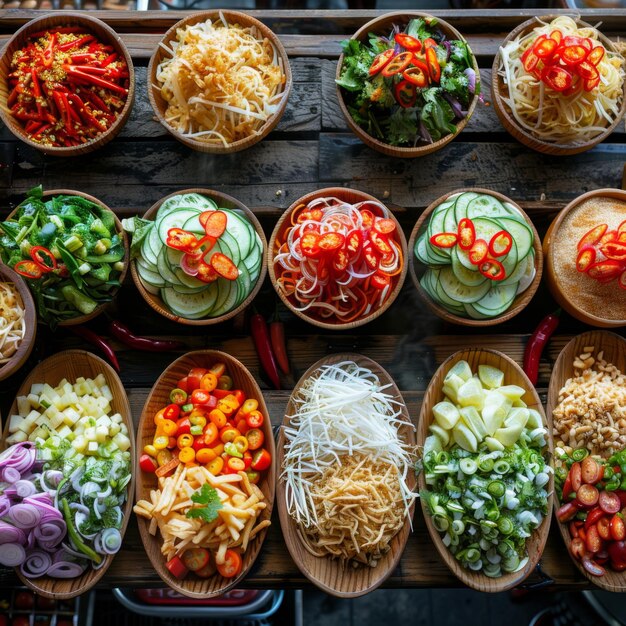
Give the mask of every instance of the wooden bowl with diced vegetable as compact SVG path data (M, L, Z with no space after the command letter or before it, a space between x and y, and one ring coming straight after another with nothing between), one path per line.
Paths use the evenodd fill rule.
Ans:
M142 237L138 254L131 262L131 275L140 293L151 308L169 319L183 324L201 326L215 324L230 319L246 308L256 296L263 282L266 271L265 260L267 245L263 229L252 211L235 198L217 191L205 189L188 189L168 195L153 205L142 217L153 222L144 233L134 232L133 237ZM210 211L225 219L225 230L210 242L205 225L201 224ZM193 255L183 252L186 241L167 240L172 229L190 242L190 249L198 243ZM219 275L213 268L219 259L224 263ZM213 234L219 233L224 224L220 222ZM191 266L193 262L202 263L202 268ZM205 253L196 258L198 251Z
M542 276L543 258L540 238L529 217L516 203L498 192L480 188L469 188L451 192L434 201L420 217L412 231L409 243L410 255L409 268L413 282L419 294L433 312L444 320L464 326L477 327L491 326L511 319L525 308L535 294ZM499 271L503 278L489 278L491 271ZM460 226L467 226L462 232Z

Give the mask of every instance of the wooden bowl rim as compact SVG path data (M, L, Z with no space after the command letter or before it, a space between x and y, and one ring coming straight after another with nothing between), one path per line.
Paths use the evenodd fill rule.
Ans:
M480 572L473 572L462 567L443 544L441 537L433 525L425 499L420 498L423 513L428 531L439 554L452 573L467 586L479 591L500 592L508 590L522 583L533 571L540 560L548 538L554 493L554 475L551 471L548 485L547 512L541 524L527 540L527 544L533 538L538 538L540 551L533 557L528 553L529 560L522 570L505 574L498 578L491 578ZM491 358L502 359L524 382L524 389L533 399L534 403L529 405L540 413L546 431L546 444L543 453L547 465L552 465L553 451L552 425L546 416L542 402L536 389L518 363L502 352L491 348L465 348L455 352L446 358L437 369L426 389L419 416L419 424L432 423L431 411L435 401L428 407L426 403L427 396L436 379L448 372L455 363L463 359L467 359L472 353L476 353L478 362L483 361L483 355L488 354ZM424 475L421 471L417 478L420 491L426 488ZM417 436L418 448L423 447L425 436L422 436L422 430L418 428ZM487 581L492 588L483 588Z
M267 506L260 517L270 520L275 498L277 470L276 451L270 416L263 394L253 375L243 363L230 354L220 350L202 349L188 352L174 360L165 368L152 387L143 406L137 431L137 438L140 443L144 432L151 432L155 427L149 423L153 416L148 411L149 404L168 373L178 367L186 367L187 362L192 368L200 362L205 363L225 362L228 368L234 367L248 382L254 390L261 410L266 417L262 426L265 436L264 446L272 456L271 468L259 485L266 497ZM163 541L160 535L150 535L148 531L148 521L142 517L136 516L141 539L145 552L159 577L169 586L185 596L193 598L210 598L224 593L239 584L251 570L262 549L269 527L262 529L250 543L247 550L251 552L250 561L235 578L229 579L224 578L225 583L213 591L198 592L187 589L190 580L180 579L167 580L164 576L166 571L165 560L160 551L154 555L148 549L148 541L158 543L159 549ZM143 475L135 482L135 497L137 501L144 498L148 489L144 487ZM203 587L220 575L216 573L209 578L201 579ZM245 563L246 554L241 556Z
M147 87L149 100L154 113L158 120L165 129L178 140L195 150L219 154L234 153L252 146L262 140L276 127L283 115L288 101L293 81L292 73L287 52L276 34L267 26L258 19L240 11L225 9L212 9L192 13L175 23L165 32L150 58L147 71L148 81ZM166 120L159 107L159 102L163 101L154 85L153 76L156 72L157 58L163 51L161 44L168 43L175 38L177 30L186 26L209 20L216 21L221 15L230 23L238 23L244 26L255 26L261 34L269 40L282 61L285 80L282 90L282 95L276 111L258 130L255 134L238 140L226 146L219 142L203 142L191 137L186 137L170 125Z
M136 287L148 305L159 314L172 321L191 326L206 326L220 323L232 318L245 309L254 299L258 293L264 281L267 270L265 261L266 257L267 243L262 227L252 210L240 201L233 197L220 191L203 188L190 188L172 193L162 198L152 205L143 215L143 219L151 220L163 203L174 196L191 193L197 193L213 199L218 199L233 206L224 208L234 208L242 211L259 236L263 247L261 265L261 269L255 285L246 298L234 309L218 317L193 320L177 316L167 308L160 297L147 291L141 282L136 267L136 260L132 259L130 265L131 275Z
M122 285L128 271L130 255L128 237L116 213L101 200L87 193L80 191L68 189L55 189L51 190L43 191L42 196L44 199L50 196L63 195L73 195L78 196L90 201L108 211L113 215L117 229L117 233L121 240L124 248L124 268L121 273L119 279L120 285ZM98 305L91 314L81 315L65 320L58 322L57 326L70 326L82 324L96 317L106 309L110 305L109 301ZM18 206L8 214L7 219L11 218L17 213ZM119 287L113 293L113 298L118 294Z
M596 349L595 354L601 352L603 343L614 343L617 347L621 343L622 350L626 351L626 339L616 333L605 330L590 330L575 336L564 346L556 360L551 374L546 403L546 416L549 421L551 429L553 427L552 412L558 403L559 392L565 382L565 376L557 386L555 375L558 366L567 353L573 349L574 345L578 342L584 345L594 345ZM569 547L571 540L569 533L568 525L560 522L557 516L557 507L553 507L554 519L572 561L583 575L592 583L598 587L610 592L621 592L626 591L626 572L618 572L607 568L607 573L611 573L612 577L621 578L622 583L613 585L607 582L605 576L598 577L590 575L578 560L574 559L570 552ZM573 370L573 361L568 366L568 371ZM587 337L594 337L594 339L587 339Z
M424 211L416 223L411 233L409 243L409 251L410 259L408 263L412 280L421 298L434 313L443 320L464 326L473 327L484 327L493 326L508 321L517 315L527 306L534 296L539 286L543 272L543 254L541 240L535 226L526 213L517 202L498 192L480 187L472 187L454 190L443 195L431 203ZM535 254L535 276L529 287L523 292L515 296L512 306L499 316L484 320L476 320L462 317L448 311L436 303L425 291L419 282L416 266L419 263L414 253L414 247L422 227L435 209L453 195L467 192L472 192L490 195L503 202L509 203L518 209L528 225L532 230L534 236L533 247Z
M11 405L10 414L16 413L17 396L26 388L25 384L34 373L43 370L49 362L54 361L55 366L64 368L69 364L82 360L93 363L94 369L98 369L106 378L108 384L111 380L115 385L115 389L111 389L116 403L120 405L120 413L128 430L128 437L131 443L129 450L131 455L130 462L131 479L126 488L126 501L124 505L122 523L120 531L123 540L132 512L136 473L135 450L135 432L130 404L125 388L116 372L106 361L89 351L78 349L70 349L56 353L39 362L28 374L22 382ZM105 557L105 563L98 570L88 569L80 576L70 579L56 579L45 576L31 579L23 575L17 566L15 571L21 582L40 595L58 600L70 599L87 592L100 581L107 571L116 555L112 554ZM82 584L72 591L64 592L49 591L39 586L38 581L50 581L53 586L80 579L93 574L92 580L87 584ZM2 447L6 446L6 440L8 433L9 419L4 426ZM62 373L59 381L66 376Z
M331 330L343 330L356 328L370 322L386 312L396 299L405 281L407 270L407 242L400 223L386 203L365 192L345 187L329 187L310 192L292 203L283 213L276 224L268 242L267 253L267 271L274 289L287 308L300 318L320 328ZM397 241L403 251L403 268L399 275L393 277L397 281L389 297L383 306L366 316L350 322L331 323L315 319L304 312L297 311L291 302L278 287L276 281L276 274L274 268L274 247L276 239L291 214L299 205L307 203L321 196L335 196L341 200L344 194L354 194L360 197L360 201L372 201L382 204L388 209L389 215L396 223Z
M413 528L412 521L414 514L416 502L412 503L403 525L390 542L393 547L378 561L377 568L381 566L381 562L390 557L388 569L369 587L357 592L341 591L332 586L325 584L313 576L303 564L297 553L292 549L291 540L302 543L297 530L297 524L289 514L286 507L284 481L280 475L277 480L276 497L281 529L288 551L293 561L304 576L319 588L333 596L341 598L356 598L376 589L393 573L400 561ZM359 353L339 353L325 356L311 365L298 381L290 395L279 430L277 462L282 467L285 441L284 430L289 424L293 408L293 396L307 379L315 375L322 367L330 362L337 363L344 361L352 361L371 370L383 383L391 383L390 394L402 404L402 415L406 420L406 425L402 427L401 437L414 446L416 442L416 429L401 392L391 375L376 361ZM335 564L341 562L328 556L316 557L307 552L307 558ZM417 484L417 477L414 472L409 471L409 482L414 490ZM353 569L346 564L346 571L353 573L359 569ZM358 567L369 567L364 564ZM391 551L395 552L389 557Z
M622 56L611 40L607 37L597 28L581 19L580 15L573 14L569 15L566 13L535 16L519 25L507 36L499 47L492 66L492 79L491 84L494 107L501 121L514 136L526 146L541 152L548 151L552 154L570 155L589 150L606 139L615 129L626 113L626 77L622 86L622 100L619 112L612 124L606 127L605 131L590 140L580 143L563 143L549 142L536 137L520 126L502 99L503 89L508 92L508 88L503 82L499 72L501 57L500 50L519 35L545 23L549 23L559 16L568 16L575 20L580 27L596 28L600 40L607 50Z
M354 134L372 148L394 156L412 158L426 155L441 149L459 135L466 126L473 114L479 100L479 94L474 94L469 105L467 115L456 124L456 132L448 135L432 143L428 143L414 147L405 147L395 146L384 142L370 135L353 120L346 106L341 86L335 83L336 94L339 105L348 125ZM394 11L386 13L371 20L358 29L349 39L354 40L361 40L370 32L376 32L380 23L395 19L404 22L413 18L431 18L437 20L437 25L444 31L467 44L465 37L454 27L446 21L425 12L408 10L406 11ZM340 79L344 56L342 51L337 64L335 78ZM476 57L468 43L477 77L480 81L480 72Z
M106 32L109 39L109 43L115 47L117 52L122 54L128 67L129 75L129 87L125 103L116 120L107 130L79 146L63 147L55 147L45 146L30 139L13 124L14 118L6 111L4 102L0 103L0 118L4 124L13 135L31 147L46 154L69 157L81 154L86 150L90 151L105 144L118 134L126 121L134 102L135 90L135 73L131 55L120 36L110 26L100 19L85 13L79 13L72 11L56 11L35 17L18 29L5 44L0 53L0 63L13 46L20 45L31 33L37 31L37 26L43 21L51 20L57 24L74 23L93 29L94 25ZM6 81L5 76L0 76L0 82Z
M554 265L554 251L552 243L565 218L581 204L592 198L610 198L620 200L626 204L626 190L606 188L586 192L568 203L557 215L552 222L544 239L546 272L553 278L553 284L558 293L571 309L571 312L578 311L586 317L583 321L606 327L620 327L626 325L626 320L611 320L603 318L583 310L573 302L561 287Z

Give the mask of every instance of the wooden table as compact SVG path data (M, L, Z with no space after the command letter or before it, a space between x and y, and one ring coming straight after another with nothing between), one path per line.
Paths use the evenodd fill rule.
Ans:
M163 195L189 187L215 188L233 195L256 211L268 236L281 212L297 198L312 190L330 186L349 186L368 192L390 204L408 235L424 207L444 193L461 187L480 186L500 191L522 204L542 235L557 211L573 198L592 188L620 187L626 152L626 137L622 123L605 144L575 157L546 157L521 146L503 130L490 104L489 92L461 136L436 154L413 161L384 157L366 147L349 132L337 104L334 82L339 43L380 11L274 11L250 12L279 33L292 61L294 84L287 110L275 133L251 149L228 157L194 153L172 139L153 118L146 91L146 65L160 35L185 13L93 11L119 32L130 50L137 68L137 96L132 116L119 136L99 152L77 159L56 159L43 156L14 139L6 129L0 129L0 189L3 218L32 186L77 189L97 196L122 216L140 214ZM470 346L494 347L521 363L525 342L540 319L556 306L543 284L528 308L510 322L481 333L445 324L428 312L408 279L396 303L380 318L353 333L322 333L280 308L281 317L286 321L294 378L284 379L284 391L269 391L264 383L273 424L280 423L293 382L316 360L331 352L357 351L371 357L388 369L403 392L413 419L417 419L422 395L438 364L453 351ZM146 335L180 337L192 348L221 348L242 360L259 381L263 379L243 314L220 326L198 331L166 321L145 304L130 281L120 291L113 314ZM489 11L439 11L466 36L479 61L483 85L490 85L491 64L498 45L510 30L530 16L550 11ZM459 585L438 556L428 536L419 506L414 529L399 567L385 585L389 587L445 587ZM303 587L309 585L288 556L276 515L261 554L245 585L264 588ZM138 353L113 343L118 348L123 378L137 422L148 391L161 370L179 355ZM135 523L132 519L121 550L102 582L106 586L157 586L160 582L144 554ZM588 585L573 566L554 528L541 561L542 570L557 582L552 588L580 588ZM539 388L544 400L551 366L569 337L585 327L565 316L542 361ZM64 348L86 347L65 329L53 335L40 328L37 345L24 373L42 358ZM580 12L591 23L603 22L605 32L613 38L626 33L626 10ZM0 10L0 44L37 12ZM268 281L254 304L269 318L278 299ZM5 414L23 374L18 373L0 388L0 406ZM0 585L15 583L12 571L0 568ZM106 335L106 319L100 319L91 325Z

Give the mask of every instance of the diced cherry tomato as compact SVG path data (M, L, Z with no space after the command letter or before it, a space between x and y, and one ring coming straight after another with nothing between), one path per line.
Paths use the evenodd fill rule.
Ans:
M536 41L533 47L533 52L541 59L549 59L553 55L556 50L558 46L557 42L551 38L549 38L542 34Z
M328 232L321 236L318 243L320 250L324 253L330 253L334 252L338 250L343 246L345 242L345 238L342 234L335 232Z
M403 73L403 78L419 88L426 88L429 84L429 77L427 73L421 68L416 66L411 66L406 69Z
M402 108L410 108L415 104L417 97L416 85L406 79L404 79L395 85L394 90L395 99Z
M197 243L197 237L192 233L180 228L172 228L168 230L166 244L168 247L186 252L193 252Z
M217 564L218 573L225 578L234 578L242 571L242 559L238 552L231 549L227 549L225 555L223 564Z
M603 547L602 540L595 525L591 525L587 531L585 543L588 551L594 554L600 551Z
M445 232L436 234L430 237L430 243L435 246L441 248L451 248L455 246L458 240L458 236L457 233L447 233Z
M363 236L361 230L354 230L350 231L346 237L346 251L350 260L355 259L359 254L362 248L363 244Z
M458 244L461 249L466 250L470 250L476 239L475 226L470 218L462 218L458 225Z
M621 508L621 503L619 497L614 492L606 491L601 491L599 498L599 505L602 510L607 514L615 514L619 512Z
M554 66L546 66L542 72L542 79L545 84L555 91L561 92L572 86L572 74L560 66L552 65Z
M587 247L579 252L577 258L576 263L577 271L584 273L588 270L591 265L595 262L596 258L596 252L595 248L591 247Z
M167 562L166 565L167 568L174 577L181 579L185 577L188 573L188 570L179 556L175 556Z
M506 278L506 272L504 267L501 262L495 259L487 258L481 262L478 268L480 273L487 278L494 281L500 281Z
M373 61L369 69L369 75L372 76L376 75L379 72L388 64L392 57L394 53L394 49L388 49L381 53L376 56Z
M587 232L580 240L577 247L579 251L584 248L588 246L594 246L601 240L603 236L606 232L608 228L608 224L601 224L596 226Z
M149 473L153 473L157 470L158 465L155 459L151 456L147 454L144 454L140 456L139 464L142 471Z
M36 279L41 278L44 272L39 264L34 261L30 260L21 260L15 264L13 269L19 274L27 278Z
M577 492L580 487L582 483L582 473L581 466L580 462L574 462L570 469L569 475L571 479L571 484L573 492Z
M581 538L577 537L572 540L569 547L572 556L578 560L581 560L586 553L586 547L584 542Z
M255 409L255 410L251 411L246 415L245 419L247 424L249 428L260 428L264 422L264 418L263 414L259 411Z
M610 525L610 521L607 517L603 517L597 520L596 527L599 535L602 540L607 541L611 540Z
M253 461L252 459L251 467L253 470L261 472L269 468L271 464L271 456L269 452L265 449L261 449L256 451L253 455Z
M604 568L599 565L592 559L583 557L582 561L584 569L590 574L594 576L601 576L605 575L606 571Z
M390 77L405 70L411 62L413 56L412 52L406 51L394 56L384 67L382 70L382 75L386 77Z
M535 70L540 60L533 50L530 46L523 54L521 58L522 63L526 72L531 73Z
M604 56L605 52L604 46L600 45L593 48L587 55L586 60L593 65L596 66L600 63Z
M262 447L264 443L265 436L262 430L258 428L253 428L247 432L246 435L248 442L249 449L253 451L258 449Z
M599 493L597 488L592 485L587 484L583 484L576 492L576 499L580 504L586 508L590 508L595 506L598 502L599 498Z
M207 371L205 368L192 368L189 373L187 377L187 393L190 394L196 389L200 388L201 381L203 377Z
M469 252L469 259L472 264L476 265L480 265L484 261L488 254L489 250L488 245L486 241L482 239L476 239Z
M589 268L587 273L592 278L598 280L612 280L618 277L624 269L621 262L610 260L593 263Z
M372 275L370 279L370 285L375 288L381 290L385 289L391 285L391 278L389 275L376 273L377 274Z
M437 53L435 47L430 47L426 49L426 62L428 66L430 78L431 78L432 82L439 83L441 78L441 68L437 57Z
M394 38L399 45L412 52L419 52L422 48L422 44L419 39L403 33L397 33Z
M210 556L208 550L204 548L189 548L191 549L186 549L182 556L183 563L187 569L194 572L203 568L208 564Z
M594 485L601 479L600 465L592 456L586 456L581 463L581 479L583 483Z
M511 235L506 230L501 230L493 235L489 243L489 251L492 256L502 256L508 254L512 247L513 243Z

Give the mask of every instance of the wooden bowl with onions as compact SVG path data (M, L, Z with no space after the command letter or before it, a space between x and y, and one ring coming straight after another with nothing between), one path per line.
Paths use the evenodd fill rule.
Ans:
M442 148L454 139L465 127L471 118L479 99L475 88L467 94L468 102L462 105L458 101L459 112L455 114L454 107L449 108L453 115L454 132L440 130L442 137L429 142L416 135L414 145L405 146L392 144L366 131L353 117L350 111L351 105L349 98L350 91L338 83L336 89L339 105L349 127L358 138L371 148L386 155L403 158L413 158L428 155ZM428 14L414 11L403 11L385 14L372 20L361 27L351 38L362 43L367 42L371 33L387 38L395 27L405 28L411 20L420 18L428 22L432 20L434 26L448 41L457 40L467 44L466 40L453 26L441 19L435 18ZM468 45L467 50L468 60L463 64L473 71L471 81L480 81L478 64ZM340 82L346 60L346 51L339 58L335 79ZM423 54L426 45L415 54ZM416 132L420 130L416 125ZM440 105L447 108L445 104Z
M337 187L318 190L299 199L286 210L277 223L270 239L267 259L268 271L273 285L284 304L300 318L318 327L331 330L351 329L367 323L380 316L390 307L400 291L406 275L406 241L401 226L388 208L372 196L357 190ZM319 219L336 225L331 227L333 240L325 247L324 241L316 243L309 256L303 255L301 261L297 261L303 238L298 230L297 243L288 244L285 240L295 233L294 226L297 220L305 221L305 229L320 229ZM325 301L330 297L337 301L336 294L329 292L339 280L350 279L350 274L358 283L344 290L344 295L352 308L341 309ZM367 229L369 243L363 241L363 234L352 244L349 238L350 232L357 227ZM333 219L331 203L341 207L343 225ZM305 277L298 295L293 287L292 274ZM318 284L322 292L308 297ZM289 269L294 263L300 263L297 268ZM317 309L329 315L316 314ZM357 219L351 227L346 224ZM323 294L326 286L329 294Z
M398 411L396 428L399 440L406 444L410 458L415 446L415 429L411 423L406 406L400 392L389 375L379 364L364 356L355 354L341 354L323 358L308 369L292 392L280 431L277 462L283 469L277 488L277 502L283 535L290 555L302 573L314 584L327 593L342 598L354 598L365 594L379 587L392 573L398 565L410 533L415 504L412 500L397 532L390 537L381 529L379 540L385 535L384 542L389 549L375 558L375 563L363 563L354 558L348 560L343 556L332 556L330 551L339 544L336 533L326 536L330 550L326 551L321 543L316 543L315 533L308 534L304 525L299 524L291 514L295 496L293 490L289 493L286 480L286 461L289 439L286 435L287 430L293 430L302 388L310 378L317 379L316 384L321 386L320 377L325 366L336 366L350 362L374 374L380 385L388 387L384 390L397 405L394 410ZM341 510L347 499L353 498L355 503L372 496L365 493L361 483L350 487L347 479L342 479L337 476L331 481L339 490L322 501L327 504L331 497L335 497L333 507L340 511L337 515L346 519L345 510ZM411 492L415 492L416 479L411 460L407 467L406 486ZM378 534L378 526L371 530L371 519L362 530L357 523L352 528L363 544L366 530ZM307 485L325 480L318 473L306 478ZM393 517L382 511L376 515L384 516L385 523L393 524ZM342 387L336 392L349 402L346 388ZM395 458L401 472L404 466L399 453ZM388 431L383 435L379 433L381 439L386 441L389 435ZM389 494L389 488L386 484L381 492ZM363 545L359 556L363 556L367 551ZM348 423L351 416L346 415L343 423ZM326 461L319 456L321 465L326 465ZM334 458L331 466L339 466ZM337 448L337 453L348 448ZM311 496L321 502L320 496ZM325 395L324 404L330 397ZM365 554L366 560L373 555ZM397 492L394 497L401 499ZM389 458L386 450L384 458Z
M498 192L480 188L468 188L451 192L434 201L421 215L412 231L409 243L410 256L409 267L412 280L420 296L431 310L445 321L469 327L487 327L507 321L522 311L532 299L540 283L543 265L543 258L540 238L529 217L516 203ZM489 251L486 258L500 259L506 275L502 280L489 280L476 263L470 260L471 249L464 249L458 239L459 226L469 215L476 242L495 238L500 233L505 232L510 240L509 251L497 257ZM432 238L440 234L456 234L457 240L449 249L437 248ZM518 253L522 245L525 252L520 260ZM518 284L518 292L513 288Z
M507 572L505 559L494 559L496 565L503 563L499 568L500 575L488 576L481 567L475 572L456 558L466 553L469 563L479 562L483 565L490 555L483 548L477 553L478 561L469 560L469 550L460 550L457 555L453 554L444 542L446 534L451 542L453 529L448 519L452 514L440 506L441 512L431 508L431 504L436 507L436 501L429 498L440 493L426 478L430 461L424 459L426 454L441 454L452 460L452 454L466 451L468 443L472 443L487 456L492 453L500 455L507 450L514 454L512 447L523 432L529 433L531 428L543 426L545 445L540 447L540 441L536 441L537 454L542 454L546 465L550 464L553 451L550 421L546 419L540 399L533 385L517 363L499 351L483 349L469 349L457 352L444 361L433 377L426 391L420 412L417 440L418 449L422 450L422 469L418 477L422 508L430 536L444 562L462 583L476 590L491 592L501 592L519 585L533 572L543 552L549 531L552 506L553 475L551 471L538 472L545 481L545 513L538 527L534 528L525 542L526 563L521 554L499 555L508 558L517 558L518 565L511 561ZM512 433L509 427L504 428L505 421L492 434L491 441L483 435L492 431L495 419L505 419L495 411L489 421L492 426L488 429L484 411L475 413L479 422L485 425L481 428L474 419L469 420L469 412L456 417L456 421L443 419L443 409L434 414L433 409L447 399L447 404L452 404L447 386L456 387L457 393L468 399L472 396L463 390L464 385L487 382L487 369L483 373L478 369L480 365L499 370L504 376L497 381L493 373L491 382L484 389L506 388L519 394L516 386L522 390L521 402L517 403L518 409L513 408L509 403L501 404L499 408L508 408L507 420L514 412L534 410L534 423L530 426L530 415L525 422L518 422L518 431ZM488 510L484 519L494 524L501 519L509 519L508 528L513 528L510 517L502 515L517 498L509 499L508 504L504 504L507 495L504 489L505 482L491 479L491 472L506 475L507 469L498 469L496 463L499 457L491 458L493 469L479 466L482 461L476 462L478 452L470 451L458 460L458 469L446 475L453 481L457 481L457 473L495 482L499 489L489 493L491 500L484 501L482 506L492 502L496 506ZM497 537L497 546L506 543L506 530L502 521L502 533ZM441 523L435 524L433 510L448 523L446 531ZM458 512L465 508L460 497L449 503L459 505ZM470 530L459 527L458 537L463 537ZM477 521L477 528L484 533L493 526L484 527ZM461 465L465 457L472 463L466 466L467 474ZM443 441L446 437L455 444L452 448ZM462 362L469 366L463 375L461 368ZM471 372L479 373L480 378L471 379ZM521 493L521 487L517 486L513 495ZM459 410L457 402L457 413L465 410L468 405ZM453 375L459 377L460 383L454 381ZM509 476L511 472L511 465L507 462ZM432 476L441 476L444 481L446 473ZM538 486L533 485L534 492L538 490ZM484 443L476 443L480 437ZM445 487L446 497L450 491ZM487 391L499 395L498 391ZM536 474L541 467L533 470ZM533 526L524 523L529 529ZM438 444L430 443L436 439ZM431 495L426 495L427 488ZM531 445L524 442L522 446Z
M32 386L46 384L55 389L64 379L70 384L82 385L80 378L95 380L100 376L110 392L109 409L100 409L102 414L119 415L118 430L123 424L128 447L130 480L118 493L126 498L121 507L122 520L118 522L121 544L130 517L133 499L135 474L134 467L134 429L129 402L123 385L112 367L95 355L80 349L60 352L38 364L25 378L10 409L9 416L24 414L20 409L25 397L32 392ZM30 577L17 566L16 572L22 582L40 595L58 600L72 598L89 591L104 576L114 557L114 553L99 552L94 542L81 535L81 542L101 557L99 567L92 567L89 557L83 557L87 562L87 569L69 578L69 565L64 577L54 577L46 572L38 577ZM4 444L12 443L11 438L17 430L12 427L12 417L8 418L4 430ZM48 419L47 410L39 405L39 411L44 412L32 423L33 433L37 433L44 418ZM86 554L86 550L79 548L72 536L72 543L79 553ZM116 441L108 426L107 441ZM61 555L64 561L72 560L71 551L67 555ZM67 534L61 543L69 544ZM67 463L70 457L67 452L63 458ZM55 515L60 520L62 512ZM35 410L35 405L31 404L30 409Z
M56 12L35 18L17 30L4 47L0 61L0 118L13 134L29 146L51 156L76 156L92 152L112 140L122 129L131 112L135 90L134 67L128 50L117 33L101 20L85 14ZM64 84L70 88L72 84L81 84L81 98L70 92L69 101L64 91L49 100L47 106L49 110L38 122L38 127L27 130L27 124L17 119L11 109L19 102L9 75L13 72L12 61L16 52L24 48L35 34L40 38L49 32L50 36L40 45L48 51L48 44L54 45L54 62L45 51L42 56L38 89L47 74L50 64L67 65L72 69L59 68L58 72L75 73L79 83L65 79ZM101 43L112 48L116 58L111 58L109 50L98 52L95 61L92 53L87 54L77 47L84 58L71 58L71 41L65 38L82 36L93 35ZM63 128L69 128L67 119L72 120L73 131L62 137L55 135L53 140L50 130L58 124L59 119L63 119ZM100 63L106 60L109 74L100 75ZM53 93L56 85L55 78L48 81L48 90ZM89 91L84 82L92 83L97 90ZM59 107L71 112L68 119ZM62 32L73 28L77 34ZM94 73L93 63L97 63L98 72ZM114 84L112 88L106 87L106 83ZM59 50L65 45L66 51Z
M253 212L241 202L226 194L213 190L193 188L170 194L153 205L144 215L143 219L156 221L152 234L144 239L139 256L131 261L131 275L137 288L149 306L164 317L182 324L200 326L216 324L230 319L245 309L253 300L262 286L266 271L265 261L267 245L263 229ZM160 210L180 200L185 207L185 198L194 198L203 203L202 207L183 209L182 213L190 219L204 211L223 209L228 211L226 230L204 256L205 260L210 261L209 255L218 252L225 254L233 261L239 274L238 278L231 281L221 277L206 283L196 279L191 269L181 267L182 256L170 256L178 252L166 245L167 228L165 220L161 219ZM166 217L174 228L184 226L176 217L177 211L173 209ZM248 242L248 255L242 258L244 240ZM188 229L196 228L194 237L199 240L203 235L195 226ZM188 300L197 297L201 299L201 303L193 302L189 304ZM181 288L180 297L172 292ZM230 292L226 291L227 285L231 287Z
M188 375L193 368L200 368L206 371L220 363L225 365L225 372L232 380L232 390L242 390L247 399L255 399L264 418L260 427L264 435L263 446L271 455L271 466L263 472L257 484L263 495L265 507L260 510L255 518L239 513L243 516L228 528L233 532L228 548L240 552L244 535L251 536L247 547L240 556L242 560L241 570L232 577L225 577L215 570L219 540L211 542L209 566L213 569L204 577L191 572L182 578L176 576L166 565L166 559L162 551L163 539L159 531L151 532L152 523L143 515L136 515L142 542L146 552L156 572L169 587L188 597L201 599L220 595L239 584L249 572L261 550L268 528L274 502L275 484L278 466L276 459L274 439L268 410L262 393L252 375L242 363L228 354L212 350L202 350L188 353L174 361L161 375L150 392L143 409L138 429L138 440L142 447L153 443L156 431L154 417L162 409L171 403L170 394L182 378ZM142 500L150 502L153 490L157 489L157 478L154 472L149 473L142 471L136 487L136 514ZM235 523L241 519L254 520L253 525L260 528L253 535L251 529ZM231 515L225 511L219 518L224 524ZM214 532L217 524L205 525L201 532L212 528ZM242 480L229 485L245 485ZM223 479L226 475L215 476L217 480ZM204 537L208 539L212 535L204 533ZM184 552L184 541L179 552Z
M129 247L128 238L122 226L121 222L113 210L111 209L100 200L86 193L80 191L65 189L56 189L54 190L44 191L42 195L42 201L47 202L52 198L58 196L74 196L80 199L84 199L97 205L104 212L110 216L115 226L115 232L120 239L120 246L123 247L123 256L120 261L124 265L120 272L119 270L117 276L118 283L122 284L127 274L129 262ZM100 303L89 313L82 314L74 306L75 315L61 319L56 322L59 326L70 326L82 324L96 317L104 311L109 304L108 300ZM10 213L7 219L17 218L19 207ZM116 295L118 288L109 291L109 298L112 299ZM62 259L57 262L61 266ZM107 264L112 267L113 262ZM39 319L42 319L40 312ZM56 267L59 272L60 267ZM45 280L46 273L43 277Z
M626 191L615 189L601 189L585 193L568 204L553 220L544 238L543 245L546 282L555 299L570 315L591 326L613 328L626 326L626 262L615 260L615 256L601 241L606 238L618 239L621 233L626 233ZM592 232L598 233L592 240L587 235ZM604 251L613 255L613 259L606 257ZM578 265L579 256L585 265ZM583 248L591 248L587 253ZM608 281L602 279L603 273ZM624 257L618 253L617 258Z
M292 76L287 54L278 37L260 21L241 12L225 10L213 10L193 13L176 23L166 32L151 58L148 67L148 95L157 119L178 141L197 151L219 154L233 153L250 147L264 138L275 128L284 112L292 84ZM258 105L263 107L263 113L254 114L255 124L250 124L245 134L227 128L217 115L217 111L224 109L236 115L243 115L247 109L223 103L227 94L221 90L213 95L213 100L206 100L191 78L187 76L187 82L181 79L183 95L186 99L185 106L204 104L210 109L195 108L191 117L184 124L173 125L173 119L180 119L180 105L170 112L170 104L164 95L167 86L158 79L170 71L164 69L173 56L172 45L178 38L178 31L210 22L250 29L250 35L265 48L269 58L257 61L277 69L260 78L257 66L251 69L250 76L261 82L266 81L266 102L250 102L247 110L251 111ZM225 53L227 42L223 42L221 53ZM206 102L189 102L193 97ZM196 79L204 80L204 75L196 74ZM202 119L207 120L205 124L201 124Z
M626 81L624 77L624 60L614 43L591 25L578 18L573 18L563 15L553 15L533 18L521 24L507 36L495 57L492 69L492 94L494 108L503 126L521 143L542 153L556 155L572 155L591 149L606 139L621 121L626 111ZM512 94L505 78L515 72L522 78L529 78L532 74L526 70L521 59L518 44L530 47L526 42L535 29L544 29L548 35L558 29L559 22L549 28L544 26L556 20L569 20L566 32L574 32L573 27L584 29L580 34L586 37L592 32L597 33L596 37L589 40L589 52L592 47L603 46L605 50L604 57L599 61L603 66L601 74L611 73L611 85L604 81L587 91L587 87L582 87L583 79L578 80L576 65L557 64L560 72L565 71L570 78L577 82L563 91L563 83L554 90L547 81L551 78L537 78L533 81L520 81L529 91L519 96L527 111L534 106L532 118L521 119L520 113L511 106L516 93ZM561 111L560 103L562 99L576 107L587 106L588 114L583 111L581 115L596 115L596 121L591 122L597 129L588 134L584 127L576 129L569 119L555 120L552 115L552 101ZM598 89L606 90L606 98L612 98L612 109L605 112L610 122L596 109ZM547 119L539 129L542 114ZM559 49L555 39L554 50ZM612 67L615 62L619 67Z
M3 311L2 320L3 329L0 365L0 381L6 379L22 367L30 355L34 346L37 329L37 314L34 301L29 289L22 277L12 269L0 262L0 307Z

